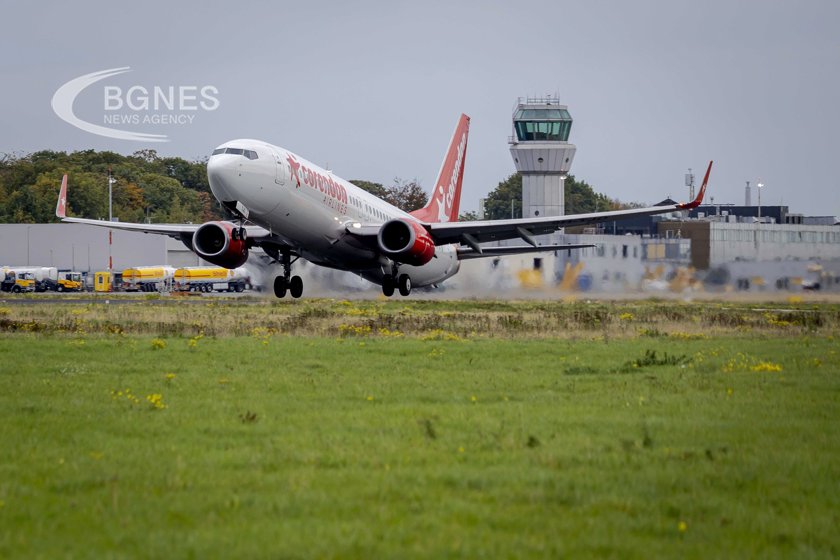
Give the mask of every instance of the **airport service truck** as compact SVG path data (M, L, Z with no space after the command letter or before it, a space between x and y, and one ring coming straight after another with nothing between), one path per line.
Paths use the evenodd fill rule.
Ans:
M25 292L31 292L35 291L36 281L32 272L24 271L8 268L3 268L0 272L1 279L0 282L0 291L18 293Z
M175 290L187 292L207 292L216 291L243 292L250 282L249 271L243 267L228 269L220 267L185 267L175 270Z
M81 272L71 271L64 271L59 272L59 276L55 290L59 292L70 291L82 291L84 288L84 284Z
M162 291L171 288L172 283L174 276L175 268L167 265L162 265L158 266L149 266L129 268L122 271L122 289L125 291L138 291L149 292Z
M35 267L28 266L24 267L8 267L16 272L27 272L32 273L35 281L34 291L38 292L42 292L50 290L62 292L65 291L81 291L83 287L82 277L80 272L70 271L59 271L54 267Z

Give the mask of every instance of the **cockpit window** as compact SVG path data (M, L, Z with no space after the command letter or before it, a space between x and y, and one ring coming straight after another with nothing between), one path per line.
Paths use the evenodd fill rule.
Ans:
M254 160L258 159L258 154L253 150L248 150L240 148L229 148L218 148L213 151L212 155L226 154L239 155L243 155L249 159Z

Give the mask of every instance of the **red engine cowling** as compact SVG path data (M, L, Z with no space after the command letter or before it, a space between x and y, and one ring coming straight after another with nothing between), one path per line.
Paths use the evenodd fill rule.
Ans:
M235 225L227 222L207 222L199 227L193 235L192 244L194 251L205 260L219 266L231 269L236 268L244 264L248 256L247 242L234 236Z
M435 256L435 245L431 237L422 225L417 222L400 219L395 219L383 224L377 236L378 244L381 251L395 261L402 263L418 266L428 263Z

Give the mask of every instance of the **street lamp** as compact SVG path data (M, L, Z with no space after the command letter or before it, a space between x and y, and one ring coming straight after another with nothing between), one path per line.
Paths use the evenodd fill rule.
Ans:
M759 178L759 180L757 184L758 192L758 220L760 223L761 219L761 191L764 186L764 185Z
M110 165L108 171L108 181L109 203L109 221L113 221L112 204L112 190L113 184L117 182L116 180L112 178Z
M759 240L759 235L761 231L760 227L761 223L761 192L764 185L759 178L759 181L757 182L758 198L758 220L756 226L755 239L756 257L758 260Z

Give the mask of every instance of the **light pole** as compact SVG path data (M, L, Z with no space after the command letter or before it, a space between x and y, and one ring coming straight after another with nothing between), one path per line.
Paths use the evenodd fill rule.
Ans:
M759 178L759 182L757 183L758 193L758 221L761 222L761 191L764 186L764 185Z
M758 198L758 211L757 213L758 217L757 228L755 234L756 235L755 244L757 254L756 255L756 259L758 260L759 241L759 237L761 232L761 192L764 185L759 178L759 181L757 182Z
M110 165L109 167L108 172L109 202L109 221L113 221L112 210L112 187L116 180L112 178ZM109 278L111 274L113 266L112 265L112 232L109 228L108 235L108 268Z
M112 187L116 180L112 178L111 172L111 168L109 166L108 171L108 177L109 199L109 221L113 221L112 208Z

